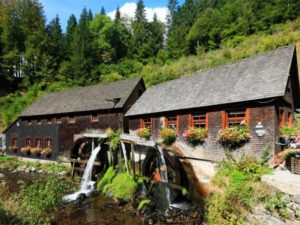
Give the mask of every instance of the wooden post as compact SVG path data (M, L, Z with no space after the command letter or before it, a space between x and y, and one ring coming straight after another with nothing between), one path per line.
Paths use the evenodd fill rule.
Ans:
M136 173L135 168L135 148L134 143L131 143L131 150L132 158L131 156L132 160L132 163L133 175L134 180L135 178Z

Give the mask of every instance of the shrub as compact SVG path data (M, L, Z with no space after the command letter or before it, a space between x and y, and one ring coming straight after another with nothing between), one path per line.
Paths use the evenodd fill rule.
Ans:
M54 215L55 210L61 205L61 200L63 195L68 191L73 190L73 186L71 182L64 180L59 179L54 176L50 176L43 180L37 180L29 186L21 185L20 189L19 198L20 204L18 212L18 217L24 221L30 224L46 224L51 222L51 215Z
M251 138L250 132L247 126L243 125L239 125L241 126L235 126L221 129L218 133L218 139L220 143L224 146L230 148L228 149L232 149L240 147L249 141Z
M298 138L298 134L297 136L298 131L296 127L294 127L282 126L284 127L280 127L280 134L281 138L290 140L292 142L296 142Z
M15 146L9 146L8 150L14 152L15 154L18 150L19 149Z
M160 136L163 141L166 145L171 145L176 141L177 137L176 132L172 129L167 127L163 127L160 132Z
M283 218L287 218L288 214L287 213L286 207L287 208L288 201L284 196L282 193L276 192L274 195L267 199L265 205L266 209L273 213L276 212L277 212L279 216Z
M269 187L261 183L260 179L263 174L270 172L269 168L262 165L255 159L250 157L248 157L234 163L230 162L221 163L218 168L217 173L211 183L216 186L220 191L213 193L208 200L207 205L207 216L208 224L222 224L226 225L241 224L247 224L244 220L245 216L251 209L253 205L267 198Z
M109 145L112 150L116 150L118 147L120 143L120 136L122 132L120 130L114 131L110 128L107 128L105 132L107 136L109 141Z
M201 144L205 142L205 140L207 137L207 130L204 128L191 128L187 130L183 133L183 136L187 142L193 145Z
M144 138L148 140L150 139L151 135L150 129L146 127L145 128L141 128L136 131L137 136L141 137L139 138Z
M40 156L41 154L42 149L38 147L36 149L35 147L35 152L36 156Z

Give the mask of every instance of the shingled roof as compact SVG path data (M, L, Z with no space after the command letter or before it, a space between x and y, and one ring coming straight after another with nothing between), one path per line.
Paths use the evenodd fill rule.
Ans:
M136 86L141 82L141 78L131 78L124 80L118 81L106 84L101 84L58 92L47 93L41 97L24 111L21 115L21 117L30 116L34 116L56 114L69 113L90 111L110 109L114 108L116 109L123 108L124 105ZM118 99L119 97L120 99L116 105L113 101L108 100Z
M178 110L205 107L233 103L284 96L285 92L295 46L285 46L269 52L235 62L235 63L223 65L203 72L196 72L195 74L170 81L154 86L146 90L146 91L130 109L125 116L135 116L145 114L149 114L173 111Z

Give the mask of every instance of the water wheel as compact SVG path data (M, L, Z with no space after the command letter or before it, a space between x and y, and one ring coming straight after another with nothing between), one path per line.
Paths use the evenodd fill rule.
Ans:
M87 163L91 155L92 149L92 139L88 138L81 138L76 141L72 146L71 151L71 157L70 155L73 172L73 177L76 173L76 175L82 176ZM93 176L97 174L106 170L108 166L107 152L108 146L104 144L101 145L101 150L97 156L93 170L92 174ZM95 142L95 146L99 145L98 144L96 140Z
M178 158L173 154L172 154L165 150L163 150L164 157L166 162L168 179L168 183L173 184L180 186L186 186L187 184L187 179L182 165ZM148 149L146 156L143 162L142 168L142 172L143 176L150 177L152 175L156 168L160 168L161 166L161 159L159 151L157 149L151 148L152 149ZM170 197L171 201L174 201L181 196L181 192L177 189L170 188Z

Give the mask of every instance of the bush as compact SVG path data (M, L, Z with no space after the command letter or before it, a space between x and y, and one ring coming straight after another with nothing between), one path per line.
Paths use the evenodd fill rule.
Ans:
M176 141L177 137L176 132L172 129L167 127L163 127L160 132L160 136L163 141L166 145L171 145Z
M254 158L249 157L241 160L235 163L231 162L220 163L217 173L211 182L220 190L217 192L213 193L208 200L207 207L207 216L208 224L222 224L226 225L241 224L246 224L244 220L245 216L255 204L265 199L268 194L268 187L259 182L262 175L270 172L269 168L262 165Z
M207 130L204 128L191 128L187 130L183 133L183 136L187 142L193 145L202 144L204 143L206 138L207 138Z
M120 143L120 136L122 132L120 130L114 131L110 128L107 128L105 132L108 137L109 143L109 145L112 150L116 150L118 147Z
M18 217L24 221L30 224L43 224L50 223L53 215L55 215L54 211L61 205L61 201L62 197L65 193L74 190L71 182L59 179L55 176L51 176L46 178L46 180L37 180L29 186L22 185L20 188L19 198L20 204L18 212Z
M241 126L235 126L221 129L218 133L218 139L220 143L224 146L230 148L228 149L232 149L240 147L249 141L251 138L250 132L247 126L243 125L239 125Z
M273 213L275 212L278 213L279 216L283 218L287 218L288 214L287 213L286 207L287 209L288 200L283 197L285 196L281 193L277 192L270 198L268 198L265 204L266 209Z

